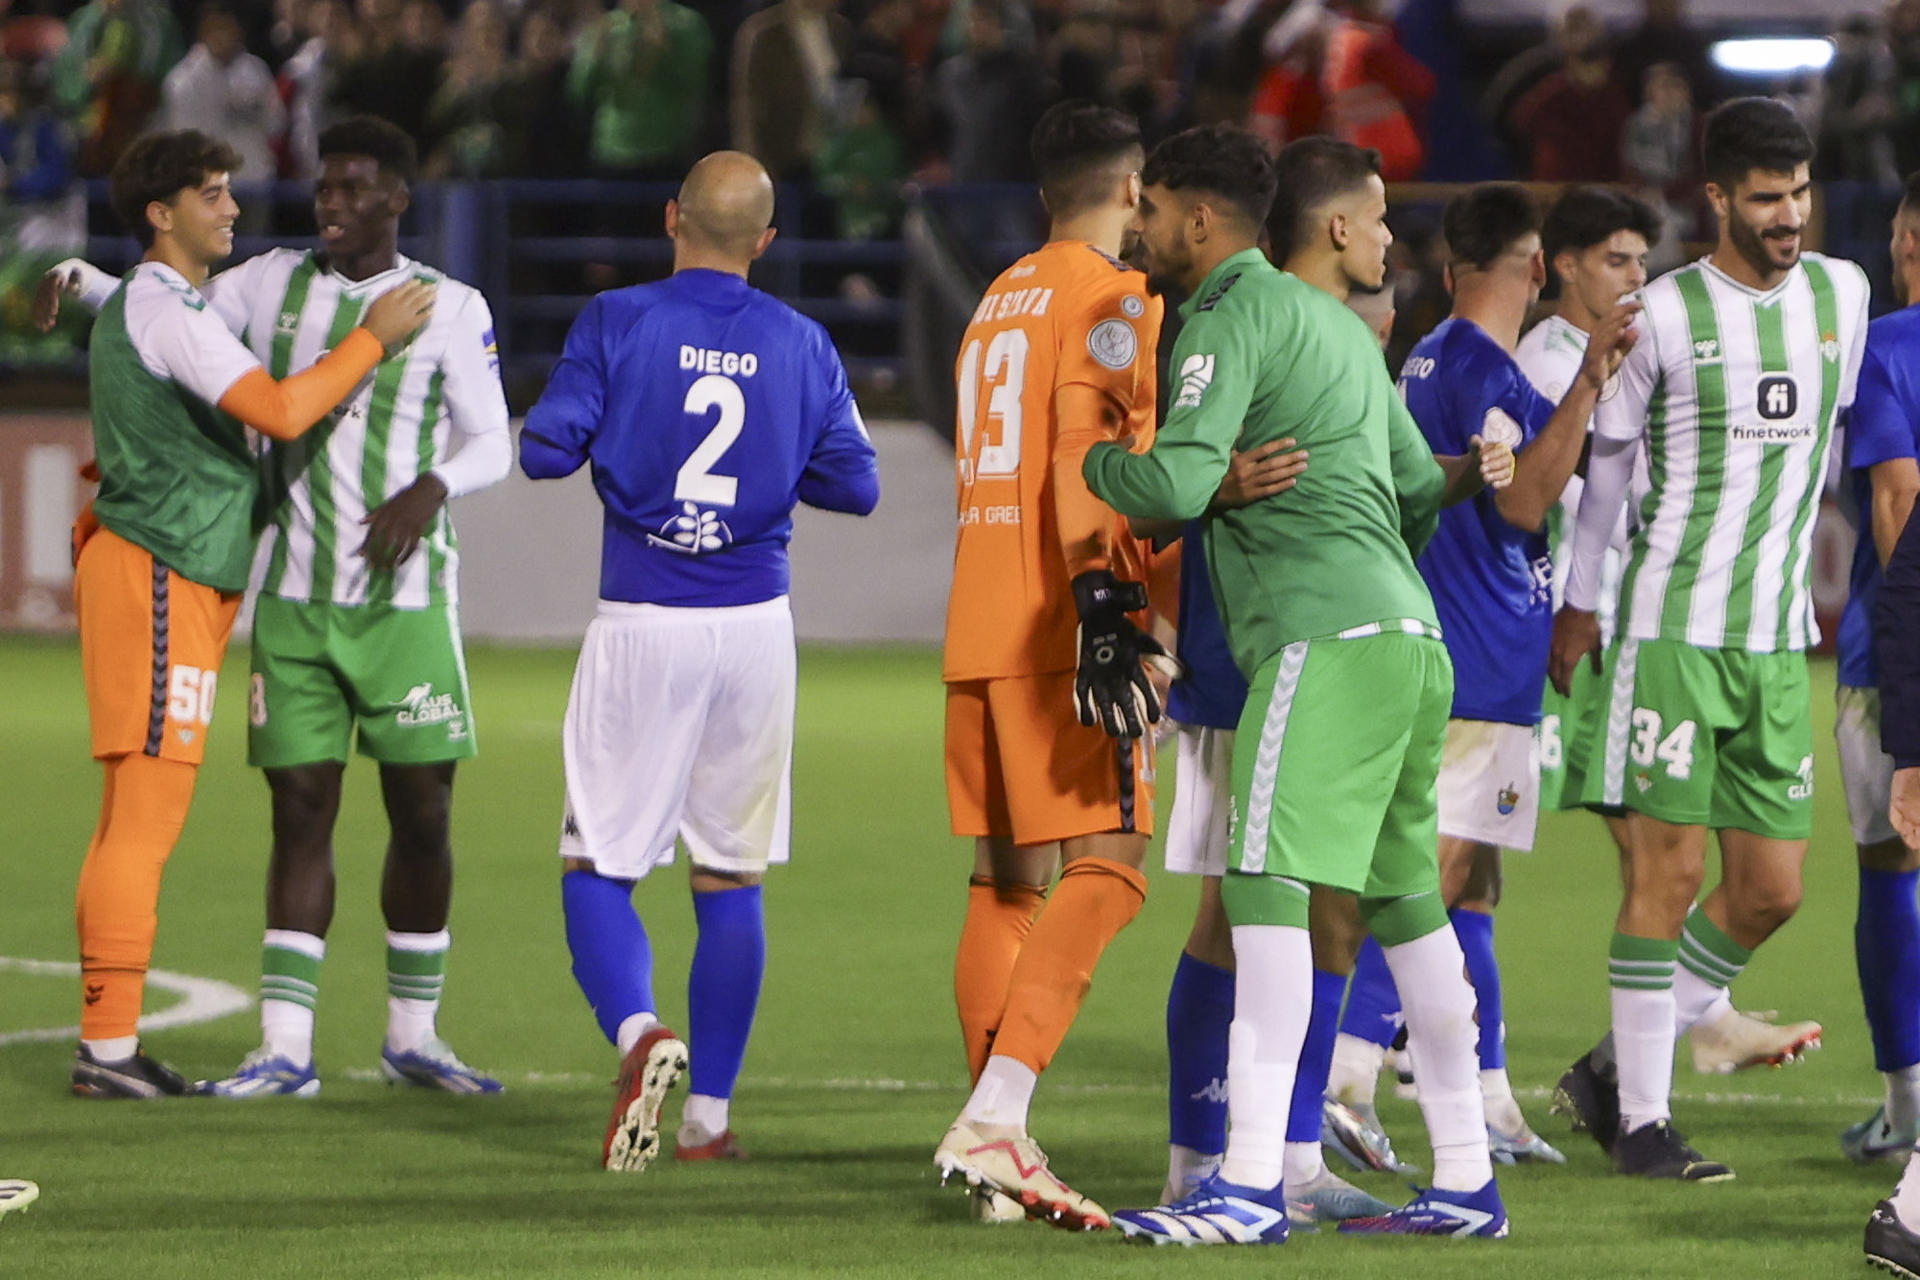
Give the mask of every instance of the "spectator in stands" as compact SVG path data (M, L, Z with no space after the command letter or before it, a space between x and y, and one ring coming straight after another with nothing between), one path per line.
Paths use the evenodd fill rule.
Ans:
M288 117L280 159L280 172L288 178L311 179L318 171L317 140L323 123L332 69L359 56L360 46L359 31L345 0L315 0L300 12L302 43L281 68L276 83Z
M507 17L496 0L473 0L461 15L443 76L427 108L427 158L422 170L430 178L481 178L503 176L510 171L505 118L515 105L510 101L509 32Z
M1531 90L1573 58L1585 55L1605 41L1605 30L1593 10L1583 4L1574 4L1562 11L1551 26L1547 40L1529 44L1499 69L1480 98L1483 118L1493 126L1516 169L1525 172L1531 158L1529 142L1515 133L1511 124L1515 107Z
M1322 132L1325 103L1321 90L1319 70L1324 61L1328 24L1324 10L1310 0L1302 0L1268 30L1263 40L1263 54L1268 62L1255 89L1248 117L1249 128L1264 139L1275 152L1294 140Z
M1120 55L1111 0L1069 0L1060 25L1047 41L1052 65L1052 77L1061 98L1111 104L1109 81Z
M243 163L235 180L248 184L270 182L276 174L274 143L286 126L286 111L268 64L245 48L243 28L231 7L217 0L200 8L196 43L165 78L158 126L169 129L196 129L231 146ZM242 228L256 231L266 227L271 210L270 200L249 198L242 201Z
M1842 24L1835 35L1836 54L1826 70L1815 177L1870 182L1891 186L1900 182L1890 131L1897 114L1893 93L1896 69L1892 52L1871 16L1859 15Z
M1044 70L1032 54L1016 48L1009 39L1008 0L972 0L965 49L939 65L933 76L931 99L946 139L951 179L961 183L1029 181L1032 177L1029 149L1016 140L1028 138L1047 104Z
M586 126L567 91L572 42L566 30L548 7L529 11L521 25L518 56L513 64L502 122L508 171L515 175L544 178L574 177L586 173Z
M359 34L358 47L351 56L342 56L332 78L329 111L334 117L366 113L388 120L416 138L423 137L426 106L439 80L441 53L408 41L424 34L421 18L415 17L410 25L401 0L358 0L357 13Z
M1327 35L1321 81L1328 130L1338 139L1381 152L1381 176L1388 181L1407 181L1418 177L1426 154L1417 119L1436 89L1433 74L1401 48L1382 12L1382 0L1343 0Z
M1691 89L1678 63L1656 63L1647 70L1643 103L1628 121L1625 133L1623 160L1627 180L1672 196L1695 182L1695 117Z
M1564 66L1541 81L1516 103L1510 118L1511 129L1529 144L1528 176L1539 182L1613 182L1621 177L1623 140L1628 120L1634 109L1632 101L1614 77L1611 56L1603 43L1568 53Z
M709 27L701 14L672 0L620 0L619 6L583 34L573 59L568 85L578 108L591 118L589 153L595 172L608 177L678 180L697 148L713 49Z
M53 64L54 104L77 124L82 173L93 177L105 175L126 145L146 129L159 101L162 81L184 53L179 27L161 0L90 0L68 19L68 42Z
M858 27L852 32L846 57L841 61L840 74L844 79L865 84L865 98L900 138L910 155L915 151L923 128L917 102L923 84L918 68L907 61L906 44L916 18L915 0L871 0Z
M757 158L776 182L807 177L814 160L835 123L835 85L841 62L852 46L852 30L837 10L838 0L781 0L747 19L738 30L732 52L730 113L732 146Z
M1613 61L1622 84L1637 86L1644 84L1647 71L1657 63L1675 63L1690 86L1696 105L1703 111L1720 100L1715 88L1716 76L1709 57L1707 40L1690 26L1685 15L1685 0L1643 0L1642 24L1614 44ZM1810 11L1822 6L1808 5Z
M1895 65L1893 96L1895 110L1890 132L1894 147L1896 172L1909 174L1920 167L1920 0L1894 0L1887 13L1887 40Z
M895 233L902 207L902 185L910 172L905 144L866 82L852 81L850 117L832 130L814 160L814 176L818 190L833 203L835 236L847 240L868 240Z
M68 331L42 336L30 319L31 302L40 276L61 259L84 251L87 209L76 175L76 150L70 130L47 101L44 69L0 59L0 360L60 359L72 354L73 324Z
M410 50L439 59L446 56L450 47L448 16L439 0L405 0L400 15L401 42Z

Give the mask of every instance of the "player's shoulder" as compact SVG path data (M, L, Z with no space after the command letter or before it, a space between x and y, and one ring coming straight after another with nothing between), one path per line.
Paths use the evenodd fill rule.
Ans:
M1868 326L1867 344L1870 350L1886 352L1892 349L1914 350L1920 347L1920 303L1893 311L1871 320Z
M1802 254L1801 262L1811 272L1818 270L1825 274L1836 287L1861 296L1870 295L1871 285L1865 269L1855 261L1810 251Z
M203 312L208 304L204 295L177 270L162 263L146 261L139 264L130 274L124 286L124 298L130 317L135 313L170 312L182 309L192 312Z

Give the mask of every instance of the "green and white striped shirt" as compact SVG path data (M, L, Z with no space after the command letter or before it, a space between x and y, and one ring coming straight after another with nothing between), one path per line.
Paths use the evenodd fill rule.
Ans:
M1853 399L1865 339L1870 293L1864 272L1854 263L1808 253L1777 287L1763 293L1742 286L1702 259L1653 282L1641 292L1640 338L1595 411L1596 446L1580 511L1566 598L1570 606L1592 610L1598 597L1604 553L1625 497L1635 443L1644 438L1651 478L1621 590L1621 634L1640 639L1667 638L1702 647L1766 652L1803 650L1817 640L1810 572L1813 527L1839 412Z
M278 379L311 366L354 327L372 300L412 277L432 280L438 289L434 316L403 350L383 362L330 416L297 441L269 445L266 457L270 551L262 590L290 601L425 608L457 599L457 541L444 507L414 555L392 573L372 573L357 552L364 541L366 514L431 470L447 482L450 498L499 481L511 467L511 440L490 312L479 291L402 257L391 270L357 282L322 266L312 253L278 248L216 275L204 290L212 305ZM456 433L462 441L449 466L449 444Z

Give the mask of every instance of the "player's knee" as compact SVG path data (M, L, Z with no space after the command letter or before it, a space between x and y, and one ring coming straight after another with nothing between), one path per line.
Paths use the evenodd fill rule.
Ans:
M692 891L698 893L723 892L729 890L760 885L764 878L764 873L711 868L695 865L690 868L690 880Z
M323 764L266 770L271 795L276 837L304 838L322 831L330 831L340 803L341 773L337 765Z
M1743 886L1738 896L1738 909L1754 929L1769 932L1787 922L1798 910L1803 894L1799 877L1769 876Z

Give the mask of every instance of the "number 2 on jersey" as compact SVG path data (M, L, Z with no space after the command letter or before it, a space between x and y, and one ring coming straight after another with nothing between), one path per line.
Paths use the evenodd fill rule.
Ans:
M733 506L736 501L738 481L735 477L715 474L712 469L741 434L745 418L744 395L735 380L720 374L707 374L697 379L688 390L682 407L687 414L703 417L711 410L719 409L718 421L692 452L677 473L674 495L676 500L712 506Z
M1001 331L985 347L985 366L983 371L979 338L968 344L962 360L957 387L957 408L963 455L960 461L962 483L969 483L976 478L1017 475L1019 469L1022 433L1022 399L1029 338L1024 329L1014 328ZM980 393L983 385L988 388L987 417L990 428L997 423L997 433L983 432L976 452L975 435Z

